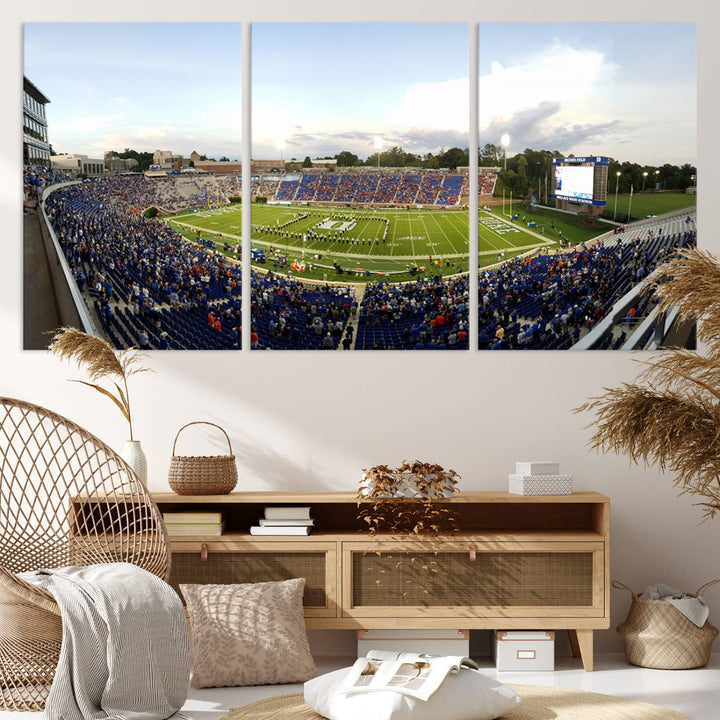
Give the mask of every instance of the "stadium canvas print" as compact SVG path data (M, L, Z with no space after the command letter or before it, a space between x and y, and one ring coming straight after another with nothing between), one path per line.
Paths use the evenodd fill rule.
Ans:
M240 219L242 90L241 85L241 27L239 23L27 23L24 28L23 152L25 204L25 348L44 348L50 340L46 332L59 326L58 305L74 318L63 322L105 338L119 349L134 346L147 350L239 349L241 337ZM39 281L42 253L46 253L53 276L45 286ZM225 220L222 233L206 222L217 214ZM43 247L40 220L51 228Z
M252 26L252 188L252 344L256 349L447 350L468 349L468 237L469 233L468 76L468 25L457 23L259 23Z
M662 264L679 249L696 243L696 27L689 23L622 23L480 23L479 28L479 269L478 348L483 349L652 349L667 345L692 347L694 340L693 326L670 326L657 314L652 294L642 293L643 282L662 273Z

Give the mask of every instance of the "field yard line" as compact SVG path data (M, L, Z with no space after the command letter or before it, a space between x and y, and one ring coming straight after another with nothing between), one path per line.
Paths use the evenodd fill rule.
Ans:
M442 227L434 213L430 215L437 225L441 232L445 237L454 252L458 252L458 251L454 244ZM427 227L426 230L427 232Z
M522 232L536 237L543 242L542 243L546 245L555 244L555 241L551 240L537 232L529 228L523 228ZM490 213L491 216L499 220L512 227L516 227L513 223L508 221L503 218L498 216L493 213Z

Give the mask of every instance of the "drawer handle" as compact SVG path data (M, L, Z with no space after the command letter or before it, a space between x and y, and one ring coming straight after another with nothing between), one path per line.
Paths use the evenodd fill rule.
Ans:
M470 545L469 550L469 558L470 562L475 562L477 556L476 549L474 545Z
M208 544L204 542L201 546L201 560L202 562L206 562L208 558Z

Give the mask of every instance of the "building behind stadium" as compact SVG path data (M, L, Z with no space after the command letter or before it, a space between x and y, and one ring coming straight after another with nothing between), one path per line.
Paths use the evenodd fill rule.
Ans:
M50 146L48 140L47 121L45 107L50 101L29 79L23 76L23 165L50 166Z

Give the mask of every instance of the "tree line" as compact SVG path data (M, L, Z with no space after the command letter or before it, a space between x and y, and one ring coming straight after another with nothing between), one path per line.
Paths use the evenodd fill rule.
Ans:
M525 149L523 152L504 158L502 147L488 144L479 153L480 166L493 166L501 168L496 186L496 194L511 190L515 196L526 197L533 194L544 201L552 192L553 175L552 162L553 158L573 157L573 154L565 154L555 151ZM696 186L697 171L694 165L687 163L680 166L666 163L661 165L646 165L609 158L607 194L614 194L617 185L618 193L625 194L632 190L636 193L652 190L674 190L683 192L689 187Z
M534 194L543 199L552 192L552 159L571 156L558 151L526 149L522 152L506 157L503 146L487 143L478 150L479 167L501 167L495 192L510 191L517 197L525 197ZM615 193L616 184L619 193L640 192L655 189L684 191L689 187L696 185L697 172L695 166L688 163L679 166L670 164L654 165L644 165L610 158L608 174L608 195ZM441 149L436 153L417 154L405 151L401 146L394 146L386 150L371 154L364 161L355 153L345 150L334 155L319 159L336 160L338 167L412 167L428 169L446 168L452 170L469 166L469 150L456 147ZM107 155L124 159L132 158L138 161L138 171L147 170L152 163L154 153L125 148L123 152L109 151ZM284 166L287 171L313 167L313 160L307 155L302 162L293 158ZM209 160L203 154L201 160ZM224 155L219 161L227 160Z

